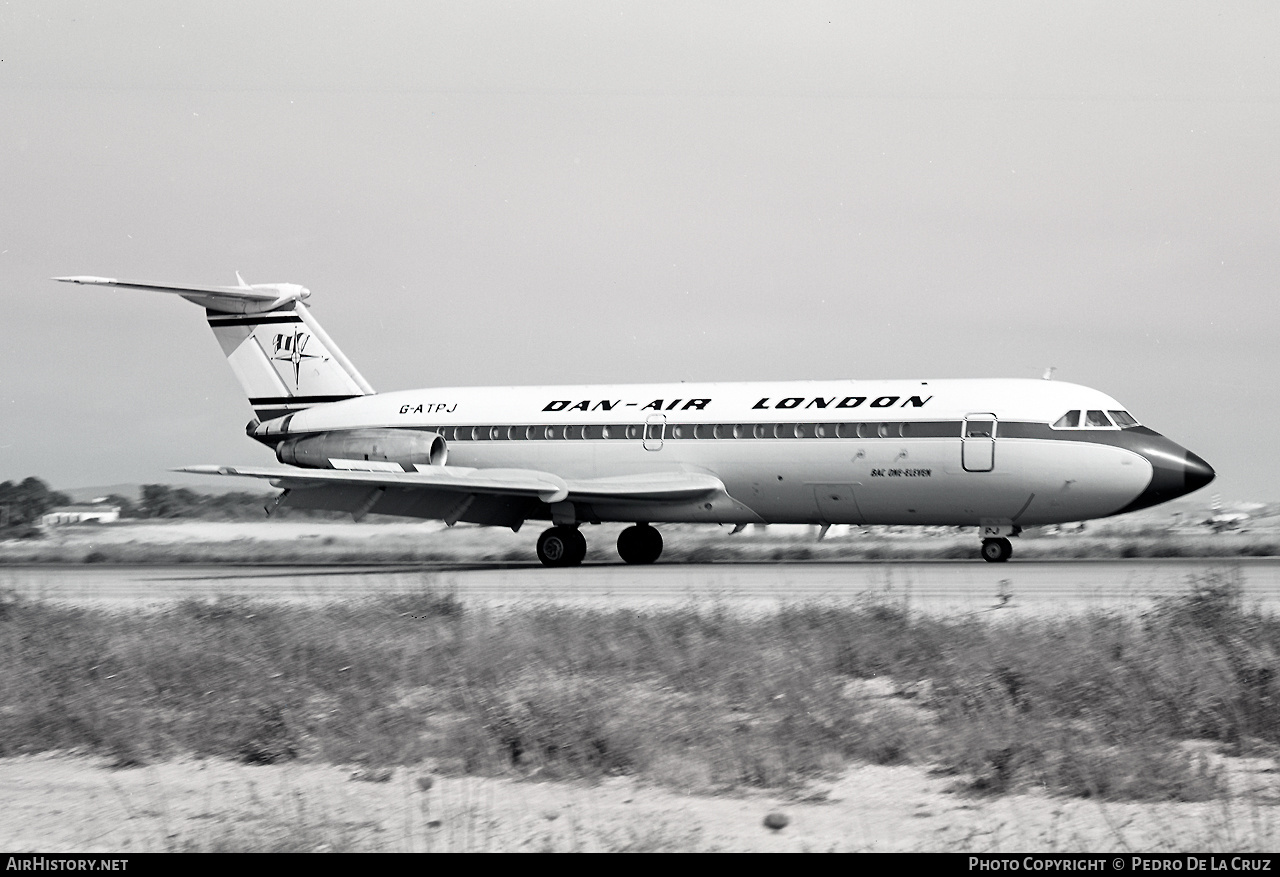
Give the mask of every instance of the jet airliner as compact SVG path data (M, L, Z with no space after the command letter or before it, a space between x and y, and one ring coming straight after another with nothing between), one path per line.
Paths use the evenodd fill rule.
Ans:
M625 521L616 549L625 563L653 563L663 551L659 523L765 524L769 523L943 525L976 527L985 561L1006 562L1022 529L1122 514L1169 501L1207 485L1216 475L1205 460L1144 425L1114 398L1088 387L1050 380L841 380L774 383L699 383L572 386L449 387L376 393L323 330L307 306L310 290L295 284L246 284L237 274L237 286L176 286L85 276L54 278L71 283L175 294L206 309L207 320L254 412L246 434L273 449L281 466L191 466L178 471L264 479L282 490L274 506L347 511L358 521L372 513L519 528L528 520L550 524L537 540L536 555L547 566L577 566L588 549L580 525Z

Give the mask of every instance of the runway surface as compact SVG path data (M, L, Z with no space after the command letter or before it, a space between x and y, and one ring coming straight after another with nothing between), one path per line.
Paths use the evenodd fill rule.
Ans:
M551 570L537 565L265 566L151 566L41 565L0 567L0 594L122 609L154 607L179 600L230 597L309 603L353 599L388 593L449 592L470 605L507 606L550 604L613 608L653 608L691 605L765 611L786 604L813 602L847 603L869 599L889 601L920 612L997 612L1002 616L1096 610L1145 611L1156 598L1186 594L1192 582L1238 575L1246 603L1280 611L1280 557L1226 560L1030 561L991 564L970 561L749 564L659 564L652 566L600 565Z

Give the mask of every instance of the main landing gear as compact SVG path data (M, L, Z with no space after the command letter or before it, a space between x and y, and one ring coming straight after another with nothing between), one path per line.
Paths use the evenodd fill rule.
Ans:
M659 532L645 522L622 530L617 542L617 549L621 558L628 564L652 564L657 560L663 550L663 541Z
M543 532L537 542L537 556L544 565L555 567L580 565L584 558L587 548L585 538L575 526L554 526Z
M1012 546L1009 539L1001 537L984 539L981 548L981 555L986 562L1006 562L1012 554Z
M537 542L537 555L542 564L552 567L576 566L581 564L585 556L587 547L585 538L576 526L553 526L542 533ZM655 562L662 553L663 541L659 532L644 522L624 529L619 536L617 546L620 557L628 564L650 564Z

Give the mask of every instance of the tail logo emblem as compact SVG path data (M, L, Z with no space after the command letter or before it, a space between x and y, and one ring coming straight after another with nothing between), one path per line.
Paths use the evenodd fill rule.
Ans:
M292 363L295 381L295 390L300 390L300 367L303 359L325 358L316 354L308 354L304 352L311 335L296 330L291 334L279 333L275 335L272 360Z

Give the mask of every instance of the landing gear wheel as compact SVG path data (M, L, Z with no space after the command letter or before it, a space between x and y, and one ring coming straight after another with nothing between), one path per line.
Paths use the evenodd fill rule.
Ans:
M1012 546L1008 538L983 539L981 550L982 558L988 562L1006 562L1012 554Z
M544 565L554 567L575 566L581 564L585 556L587 547L585 538L577 528L563 526L555 526L543 532L537 541L537 556Z
M646 524L638 524L621 531L617 544L618 553L625 562L631 564L653 564L661 554L663 547L663 541L659 531Z
M568 565L575 566L580 565L583 561L587 552L587 543L585 538L579 529L575 528L568 528L568 535L572 551Z

